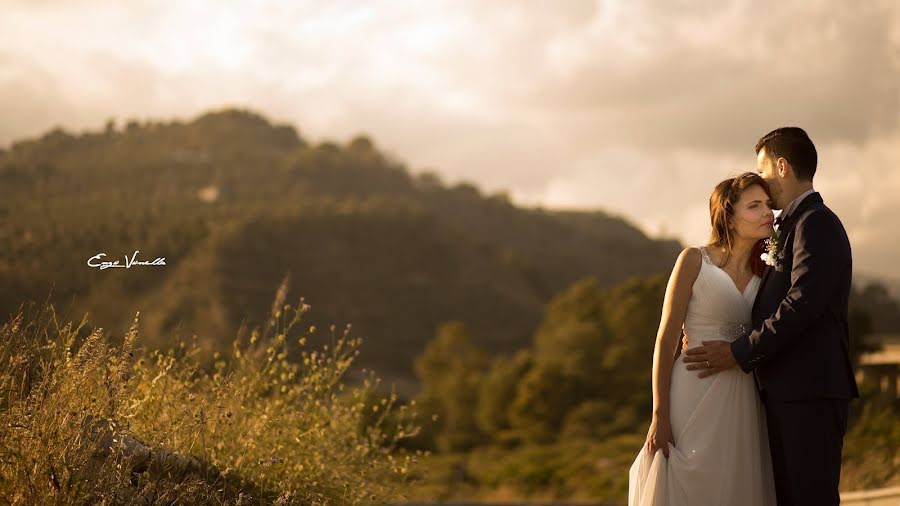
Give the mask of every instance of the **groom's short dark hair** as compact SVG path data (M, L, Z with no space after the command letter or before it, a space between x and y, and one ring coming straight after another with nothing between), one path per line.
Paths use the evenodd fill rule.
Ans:
M805 131L798 127L783 127L772 131L760 138L755 147L756 155L765 147L766 154L774 159L785 158L792 166L798 179L812 181L816 171L817 163L817 150Z

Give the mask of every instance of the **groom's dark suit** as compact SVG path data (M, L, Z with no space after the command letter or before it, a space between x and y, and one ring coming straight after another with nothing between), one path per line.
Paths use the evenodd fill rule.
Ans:
M733 342L731 348L738 363L745 372L754 371L766 410L778 505L837 505L842 444L847 425L849 401L859 395L849 356L848 299L851 286L852 261L849 240L840 220L824 203L819 193L813 192L803 199L779 227L781 247L774 267L767 267L752 310L753 331Z

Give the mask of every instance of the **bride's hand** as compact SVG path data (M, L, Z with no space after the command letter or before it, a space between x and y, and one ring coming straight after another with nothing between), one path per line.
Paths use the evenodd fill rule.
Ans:
M669 458L669 453L668 442L674 444L670 423L668 419L664 417L653 416L645 444L648 454L652 457L657 451L661 449L665 457Z

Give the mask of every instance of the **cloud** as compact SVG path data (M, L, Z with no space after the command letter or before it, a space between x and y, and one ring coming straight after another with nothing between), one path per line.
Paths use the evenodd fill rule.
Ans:
M900 132L893 135L873 140L863 145L840 143L826 146L820 155L825 162L817 169L816 184L827 204L839 214L848 232L853 248L855 268L866 272L890 274L896 280L899 276L897 261L900 256L900 243L896 239L900 233L900 199L895 198L900 190L900 173L897 169L900 165Z
M862 142L884 130L897 129L900 106L900 69L896 36L897 8L889 3L797 2L731 2L680 2L676 8L665 2L635 2L630 9L610 14L611 22L601 13L579 29L565 30L518 49L533 56L528 90L515 96L521 108L537 107L572 132L579 145L595 143L600 139L647 149L695 148L702 151L719 150L744 153L748 142L778 124L800 124L815 132L821 140ZM611 31L610 24L624 29Z

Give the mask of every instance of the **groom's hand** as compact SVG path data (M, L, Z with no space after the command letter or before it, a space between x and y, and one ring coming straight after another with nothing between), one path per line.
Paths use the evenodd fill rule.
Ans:
M703 378L734 367L737 363L731 350L730 342L721 340L715 340L711 341L702 341L702 346L687 350L684 354L683 360L687 365L687 370L700 370L699 378Z

